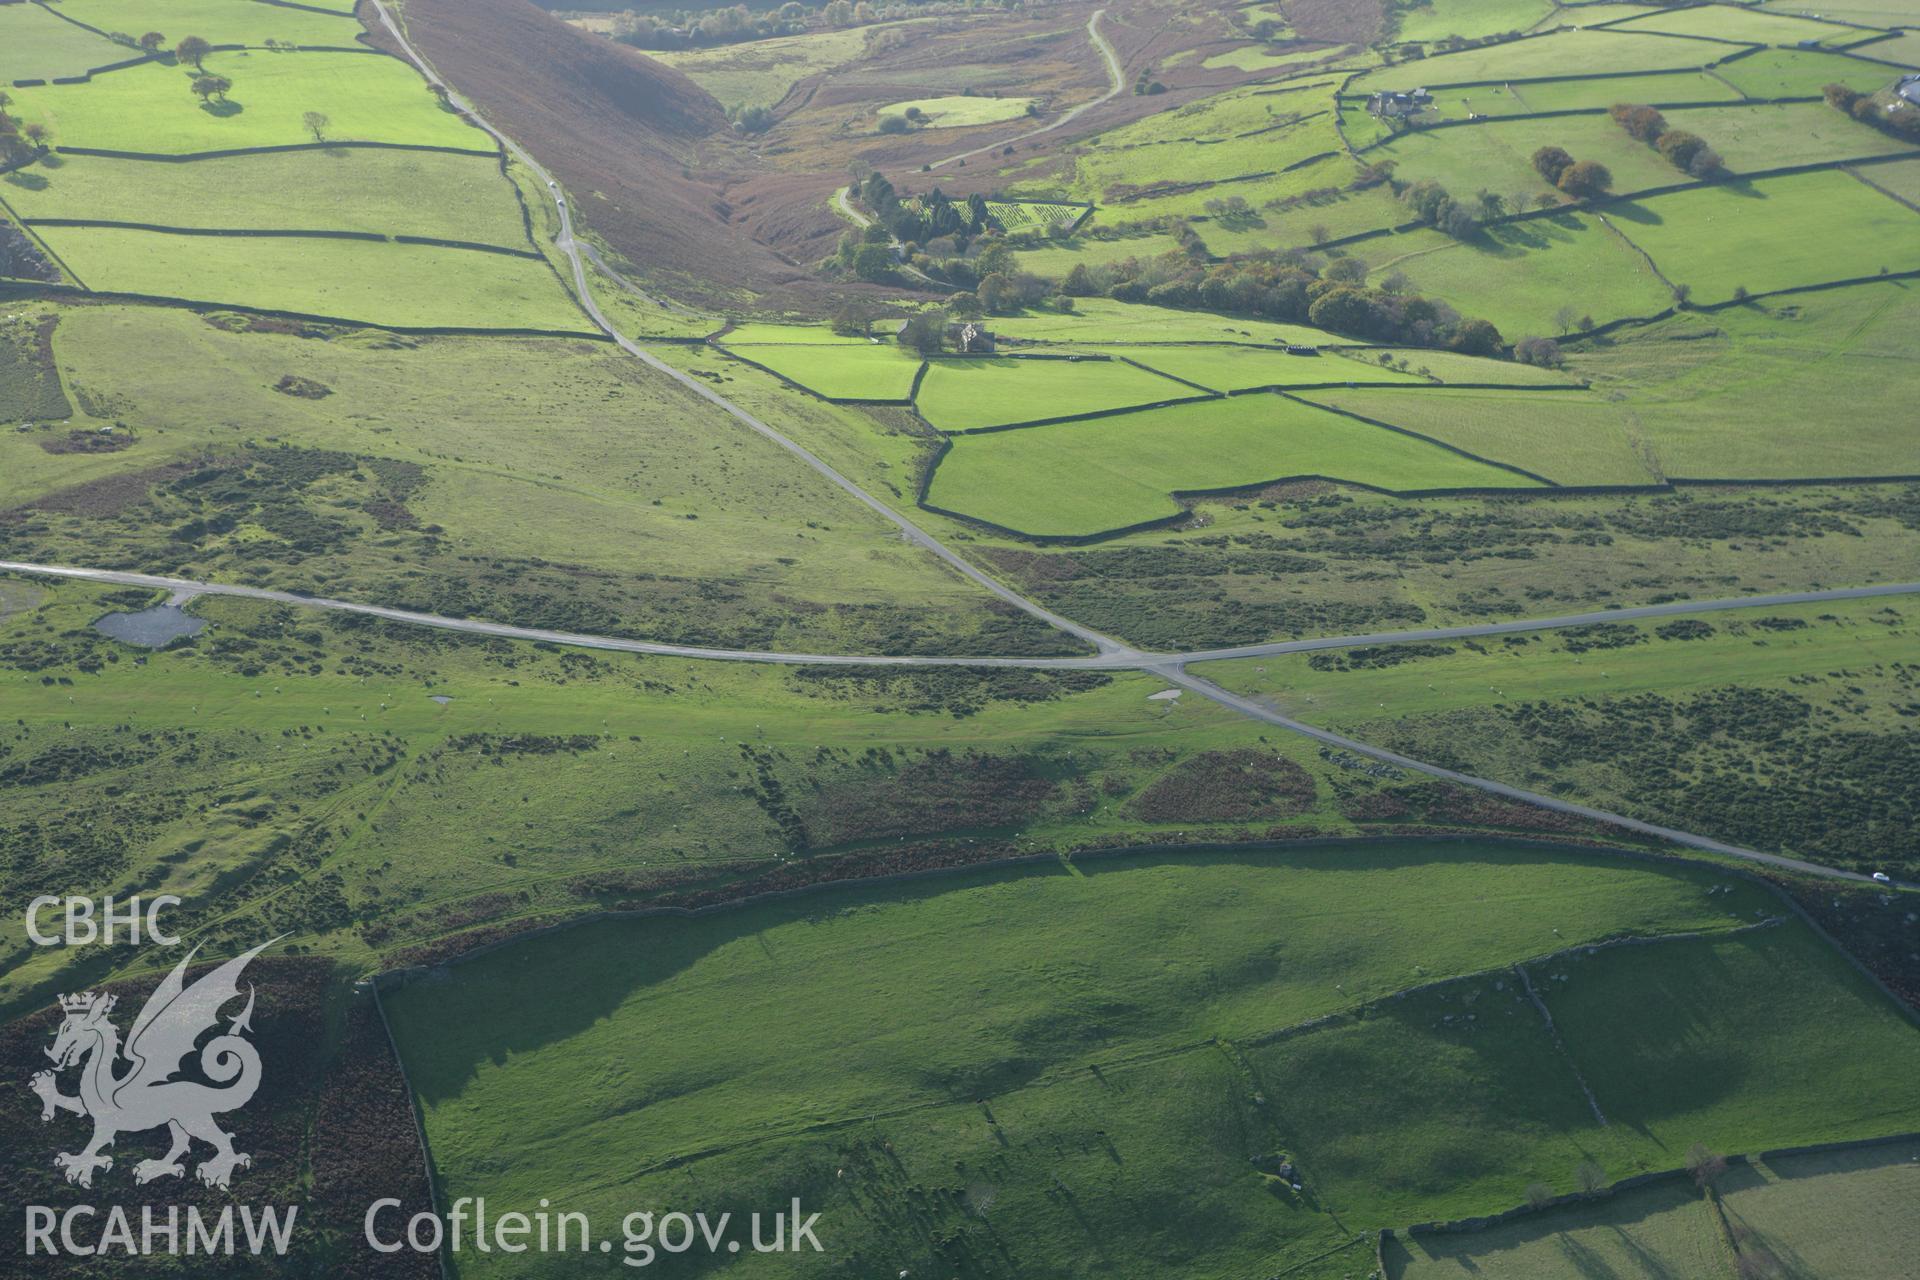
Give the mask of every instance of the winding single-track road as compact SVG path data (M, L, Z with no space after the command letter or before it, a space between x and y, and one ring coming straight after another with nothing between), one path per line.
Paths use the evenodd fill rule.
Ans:
M1833 879L1871 882L1860 874L1718 841L1427 764L1299 721L1186 671L1187 663L1406 641L1464 638L1685 613L1920 593L1920 582L1634 607L1543 619L1282 642L1171 654L1148 654L1057 614L988 575L816 455L690 375L666 363L621 333L597 306L587 280L586 248L574 238L571 210L556 181L535 159L444 83L412 45L383 0L372 0L373 9L402 52L432 83L447 88L447 99L544 183L553 200L560 229L554 243L570 264L577 303L620 348L797 458L965 578L1003 601L1091 646L1095 655L1052 658L802 654L698 647L560 632L306 596L295 593L111 570L0 561L0 571L96 581L166 590L175 601L202 594L238 596L380 617L393 621L473 634L663 656L789 664L1011 667L1062 670L1136 670L1148 672L1238 713L1368 757L1521 802L1621 827L1696 849ZM1088 32L1108 64L1112 86L1108 93L1019 138L1054 130L1121 92L1124 76L1116 53L1097 29L1102 9L1089 17ZM992 148L981 148L940 162L956 161Z

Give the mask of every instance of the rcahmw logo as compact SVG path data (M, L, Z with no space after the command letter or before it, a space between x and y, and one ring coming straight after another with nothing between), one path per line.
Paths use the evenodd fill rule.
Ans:
M52 1161L69 1183L88 1188L115 1163L105 1152L120 1134L166 1128L171 1144L164 1157L139 1160L132 1169L135 1183L183 1177L196 1141L213 1149L193 1170L206 1186L229 1189L234 1173L252 1163L215 1118L243 1107L257 1094L263 1072L258 1051L246 1037L252 1030L256 994L249 983L244 1008L220 1026L222 1008L240 997L240 974L271 941L242 954L188 985L184 976L197 951L182 959L149 997L123 1042L111 1017L118 998L91 992L59 998L64 1018L47 1053L55 1068L34 1074L29 1085L41 1100L43 1123L67 1112L92 1120L93 1134L79 1151L57 1153ZM124 1206L73 1205L63 1210L29 1204L26 1208L26 1253L93 1255L106 1252L233 1253L235 1244L233 1204L210 1217L197 1208L143 1206L138 1234ZM285 1253L298 1206L260 1210L241 1205L239 1215L247 1251ZM59 1073L78 1068L77 1094L61 1093ZM179 1078L196 1051L199 1079ZM98 1218L100 1234L91 1245L79 1237Z

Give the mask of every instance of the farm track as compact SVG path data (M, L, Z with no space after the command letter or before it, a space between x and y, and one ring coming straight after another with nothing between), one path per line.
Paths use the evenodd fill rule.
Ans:
M588 283L587 250L574 236L569 204L548 171L448 86L448 100L545 184L554 202L560 230L554 242L571 266L576 301L620 348L794 456L964 577L1001 600L1095 648L1094 656L1070 658L824 655L713 649L548 631L312 597L292 593L123 572L0 561L0 570L165 589L178 598L201 594L231 595L348 612L473 634L656 655L787 664L1002 667L1144 671L1243 715L1363 755L1513 800L1654 836L1683 846L1813 875L1853 881L1869 880L1857 873L1741 847L1427 764L1290 718L1186 671L1187 663L1383 643L1493 635L1693 612L1920 593L1920 582L1598 611L1574 616L1350 637L1333 637L1174 654L1150 655L1062 616L996 580L809 450L695 378L652 354L619 331L597 306ZM1105 9L1089 17L1088 32L1107 64L1112 84L1108 93L1021 137L1051 131L1122 92L1125 77L1117 55L1097 28ZM372 8L399 48L432 84L445 85L410 42L383 0L372 0Z

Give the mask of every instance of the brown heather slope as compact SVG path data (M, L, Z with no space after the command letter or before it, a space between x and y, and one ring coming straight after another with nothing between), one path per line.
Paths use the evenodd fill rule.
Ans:
M686 76L635 51L571 27L525 0L406 0L405 15L409 37L427 60L492 122L532 152L575 196L581 220L638 266L640 273L669 293L698 298L792 281L801 272L729 226L730 213L717 184L700 176L701 150L735 151L731 130L718 104Z

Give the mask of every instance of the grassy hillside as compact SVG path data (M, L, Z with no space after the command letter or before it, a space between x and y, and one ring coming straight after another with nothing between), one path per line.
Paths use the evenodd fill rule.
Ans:
M1335 1246L1346 1232L1463 1205L1490 1208L1517 1194L1521 1172L1570 1165L1595 1138L1592 1118L1531 1005L1515 996L1513 975L1487 976L1262 1044L1262 1035L1416 984L1619 931L1724 930L1759 905L1743 895L1705 897L1706 879L1553 855L1400 846L1275 860L1141 860L911 887L869 889L701 919L614 922L517 946L391 996L389 1005L448 1191L518 1202L563 1191L582 1205L610 1206L674 1191L735 1206L802 1193L841 1253L870 1268L913 1269L992 1248L1013 1274L1093 1275L1113 1256L1152 1257L1167 1275L1284 1267ZM1914 1031L1799 935L1782 935L1822 1020L1786 1041L1725 1048L1843 1058L1893 1072L1920 1050ZM1787 1072L1695 1078L1762 1128L1842 1132L1860 1120L1855 1103L1772 1121L1767 1099L1796 1087ZM1674 957L1676 976L1698 972L1692 955L1764 954L1782 944L1741 939L1604 953ZM1355 1156L1356 1128L1380 1130L1379 1157L1411 1147L1452 1176L1395 1191L1407 1161ZM1615 1046L1574 1050L1583 1071L1654 1048L1632 1018L1606 1017ZM1619 1174L1672 1156L1623 1125L1605 1137ZM1296 1199L1248 1165L1277 1150L1297 1161L1308 1190ZM1633 988L1584 968L1552 998L1626 996ZM1435 1025L1484 988L1476 1025ZM581 1148L623 1153L618 1163L580 1162ZM1485 1183L1462 1183L1460 1171L1498 1165ZM461 1274L493 1274L485 1259L467 1258ZM1753 998L1729 993L1724 1000L1749 1017ZM765 1274L810 1274L805 1260L769 1270ZM771 1041L756 1031L776 1016L784 1034Z

